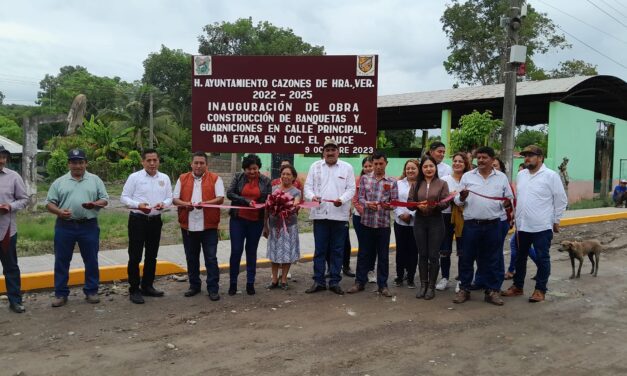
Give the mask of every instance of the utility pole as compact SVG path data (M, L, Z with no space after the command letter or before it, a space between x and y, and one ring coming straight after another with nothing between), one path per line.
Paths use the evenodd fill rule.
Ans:
M149 148L153 150L154 144L153 146L154 133L154 129L153 108L153 93L152 88L150 88L149 103Z
M518 46L519 34L519 30L522 24L522 17L526 17L526 7L522 8L523 0L510 0L509 16L501 19L501 24L506 27L508 36L508 44L510 53L504 78L505 85L503 107L503 130L502 151L501 156L505 162L508 178L512 180L513 164L514 128L516 121L516 95L517 69L520 64L525 63L526 57L526 46Z

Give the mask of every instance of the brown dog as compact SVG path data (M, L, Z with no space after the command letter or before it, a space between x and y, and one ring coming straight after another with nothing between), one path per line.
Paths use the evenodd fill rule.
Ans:
M562 241L561 246L558 250L561 252L568 252L570 257L572 269L572 274L570 278L575 278L575 258L579 260L579 266L576 278L580 278L580 274L584 256L587 255L592 264L592 269L590 274L592 274L596 277L598 273L599 257L603 249L602 244L597 240L593 239L579 242L575 241Z

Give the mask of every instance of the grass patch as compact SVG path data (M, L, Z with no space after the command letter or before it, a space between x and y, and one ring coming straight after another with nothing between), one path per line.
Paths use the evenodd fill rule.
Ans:
M568 208L570 210L588 209L597 208L608 207L615 206L611 198L604 200L597 198L591 199L585 199L581 200L569 205Z

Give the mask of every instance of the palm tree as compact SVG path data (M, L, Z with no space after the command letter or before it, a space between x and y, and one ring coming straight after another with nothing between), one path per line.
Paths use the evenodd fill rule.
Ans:
M143 151L146 146L150 143L149 136L150 109L149 99L152 88L147 85L138 86L131 95L132 99L126 105L123 109L105 110L99 115L99 119L109 123L118 129L124 130L129 129L128 135L134 147ZM156 100L155 103L156 110L153 117L154 128L153 132L154 136L153 141L156 147L162 142L169 143L175 143L176 141L171 135L176 134L176 130L179 126L176 122L174 117L167 109L160 106L160 101Z

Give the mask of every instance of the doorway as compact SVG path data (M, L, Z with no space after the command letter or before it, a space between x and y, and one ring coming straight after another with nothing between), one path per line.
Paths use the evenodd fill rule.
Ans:
M594 189L594 193L600 193L600 198L605 199L611 189L614 152L614 132L615 124L604 120L597 120L596 144L595 149Z

